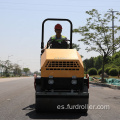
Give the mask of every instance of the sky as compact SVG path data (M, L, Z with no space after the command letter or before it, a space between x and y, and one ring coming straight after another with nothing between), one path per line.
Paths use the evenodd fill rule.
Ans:
M42 22L47 18L62 18L69 19L71 20L73 25L73 29L77 28L80 26L84 26L86 23L86 18L90 17L84 12L94 9L96 9L102 14L106 13L109 9L112 9L120 12L120 0L58 0L5 0L0 0L0 60L4 61L10 59L11 63L15 63L20 64L21 68L25 67L29 67L31 71L32 72L41 70L40 69L40 64L41 42ZM62 35L66 36L69 40L69 31L70 27L69 23L64 22L55 22L49 21L45 23L45 43L49 40L50 36L54 35L54 25L58 23L60 23L63 27ZM82 37L78 34L73 33L73 42L79 45L81 49L79 50L79 54L84 56L83 60L87 58L98 56L99 54L93 51L94 52L86 52L85 48L87 47L82 43L77 41ZM115 25L119 25L119 23L115 23Z

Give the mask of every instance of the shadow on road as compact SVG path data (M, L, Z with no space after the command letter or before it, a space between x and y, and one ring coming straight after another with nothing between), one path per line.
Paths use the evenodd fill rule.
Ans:
M78 119L82 116L87 116L87 114L81 113L55 113L57 112L53 113L47 113L49 112L45 113L36 113L35 110L35 104L31 104L33 105L30 105L22 109L22 110L26 110L29 112L25 114L27 115L25 116L28 116L32 119Z

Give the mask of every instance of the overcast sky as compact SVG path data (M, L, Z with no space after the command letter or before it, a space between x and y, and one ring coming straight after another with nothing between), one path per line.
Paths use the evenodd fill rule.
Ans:
M41 29L42 21L47 18L66 18L71 20L73 24L73 28L77 28L86 24L86 17L90 17L84 12L92 9L96 9L102 14L106 13L109 9L113 8L112 9L120 12L120 0L0 0L0 60L4 61L8 59L13 63L17 63L22 67L29 67L32 72L37 71L35 70L39 71L40 67L40 54L41 48L40 50L41 40ZM83 43L78 42L78 39L80 39L80 35L78 34L73 34L73 42L80 45L81 49L80 49L79 53L84 56L83 60L84 59L96 56L100 54L93 52L88 53L85 51L85 47ZM54 25L59 22L47 22L45 25L45 41L46 43L50 36L54 35L54 28L53 30ZM67 23L61 23L63 27L63 31L62 33L63 35L68 37L69 40L69 24ZM115 25L120 25L117 23L115 23Z

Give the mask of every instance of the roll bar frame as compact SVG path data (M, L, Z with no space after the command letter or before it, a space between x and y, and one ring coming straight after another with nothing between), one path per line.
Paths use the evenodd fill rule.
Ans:
M72 22L68 19L54 18L49 18L45 19L42 23L42 32L41 45L41 51L44 47L44 25L46 21L66 21L70 23L70 49L72 49L72 26L73 28Z

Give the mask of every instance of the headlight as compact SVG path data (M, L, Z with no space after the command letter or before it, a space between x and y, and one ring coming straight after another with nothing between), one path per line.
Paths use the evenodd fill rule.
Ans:
M53 79L49 79L51 80L48 80L48 84L51 84L49 85L54 84L54 80Z
M77 83L77 80L73 80L70 82L74 85L78 84Z

